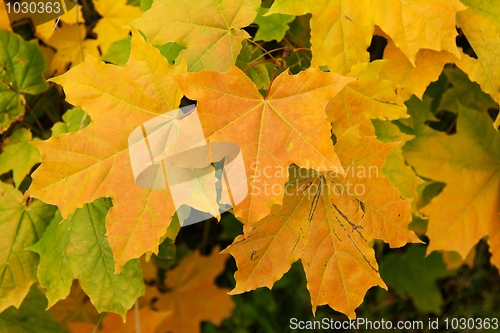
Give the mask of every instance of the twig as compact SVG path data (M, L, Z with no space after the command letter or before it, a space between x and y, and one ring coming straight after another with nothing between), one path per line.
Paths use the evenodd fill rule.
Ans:
M257 43L250 39L245 39L248 41L252 43L263 50L263 51L277 63L279 61L271 55L267 50Z
M273 60L269 59L267 60L265 60L254 63L243 70L243 72L245 72L251 68L264 63L276 63Z
M46 135L45 134L45 131L43 127L35 115L28 103L25 104L25 105L28 110L33 117L35 121L39 127L42 132L42 136Z
M137 299L134 306L135 318L136 333L141 333L140 326L140 321L139 310L138 299Z

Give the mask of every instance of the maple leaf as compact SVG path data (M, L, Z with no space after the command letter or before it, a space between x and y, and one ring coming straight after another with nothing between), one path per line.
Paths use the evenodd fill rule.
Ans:
M56 302L67 297L69 293L73 279L78 279L81 286L99 312L112 312L120 314L125 320L125 314L132 306L136 298L144 293L144 288L138 260L130 261L126 264L119 275L114 275L113 258L105 233L104 221L110 207L110 202L101 199L76 210L63 221L59 213L54 218L38 243L28 249L41 255L37 274L38 280L45 289L50 308ZM107 291L103 296L103 288Z
M259 220L269 213L273 204L281 204L281 193L269 190L277 187L282 188L288 178L288 166L293 163L300 166L323 167L343 173L330 139L330 125L325 117L324 109L329 99L334 96L349 82L355 80L332 73L326 73L316 68L311 68L296 75L291 75L286 71L279 75L274 81L267 95L264 99L251 80L234 65L225 73L206 71L185 74L174 78L188 98L198 101L197 111L208 142L226 141L237 144L241 149L249 182L248 196L234 208L235 216L242 218L245 223L245 234L250 231L254 222Z
M500 65L499 59L500 45L500 6L496 3L491 1L463 0L462 2L470 8L457 14L457 21L472 48L477 56L477 60L463 53L460 61L455 61L456 65L469 75L471 80L479 83L481 87L486 93L490 94L497 103L500 103ZM496 117L495 128L500 128L500 117Z
M33 285L20 307L16 309L12 307L5 310L0 313L0 331L5 333L16 332L23 332L21 333L32 331L36 326L36 333L62 333L66 332L45 309L47 305L47 300L37 286Z
M234 303L228 293L228 289L220 288L214 283L215 279L224 269L228 256L219 254L219 250L216 246L209 256L203 256L197 251L183 258L177 267L167 271L166 278L164 282L167 292L161 292L158 288L151 286L146 286L146 295L140 300L144 304L151 304L156 309L163 311L172 311L171 315L164 320L156 332L167 332L177 333L190 332L195 333L200 332L200 322L209 321L219 326L223 319L230 316L234 307Z
M473 108L486 111L491 108L497 108L498 106L491 96L483 92L478 84L474 82L471 82L467 75L458 68L454 67L447 67L442 71L447 80L447 83L452 86L443 93L439 105L438 110L445 110L457 113L460 105L470 108Z
M473 247L469 253L466 258L463 259L457 252L453 251L440 251L442 256L443 262L445 263L447 271L450 271L459 268L463 265L467 265L471 270L474 266L474 262L476 258L476 247Z
M80 322L76 323L68 323L71 333L92 333L97 332L130 333L137 333L136 318L134 310L132 310L127 312L125 323L120 316L112 313L106 314L98 330L95 332L95 324L85 323ZM145 308L139 310L138 315L140 332L155 332L156 328L160 325L165 318L171 314L168 312L156 312L149 309Z
M111 44L118 40L122 39L128 36L131 30L126 26L131 22L140 17L142 13L139 7L127 5L127 0L116 0L114 1L97 1L93 2L94 8L102 17L97 23L93 30L98 36L97 40L102 52L105 53Z
M291 15L278 14L274 14L267 16L263 16L268 12L269 8L260 7L258 11L257 16L253 22L259 25L259 28L256 33L253 39L256 41L262 40L265 41L273 41L271 40L281 41L289 28L288 23L292 22L296 18Z
M344 75L348 73L353 65L359 62L369 62L369 56L367 49L370 45L374 29L370 0L360 0L355 4L347 1L335 0L304 1L299 0L276 0L266 15L278 13L293 15L303 15L307 13L312 13L310 24L311 28L311 48L313 55L311 66L318 66L327 65L330 71Z
M3 151L0 155L0 174L3 174L13 169L13 179L17 189L21 183L30 172L34 165L41 162L41 157L38 151L32 146L27 143L32 140L32 134L28 129L20 128L14 132L11 136L4 140Z
M0 118L0 133L2 133L16 120L22 119L25 113L26 103L24 94L38 94L44 91L46 86L42 73L46 69L46 65L43 54L35 42L25 42L19 35L0 29Z
M25 248L35 244L41 236L55 212L55 207L47 205L38 200L34 200L27 206L19 203L22 201L22 193L15 189L10 185L0 182L0 220L2 223L0 226L0 233L3 235L0 242L0 312L11 306L18 308L28 293L32 284L37 281L36 274L36 268L38 261L38 255L29 251L25 251Z
M376 61L369 63L359 63L352 67L350 72L347 76L357 78L357 80L349 83L344 88L338 95L331 99L326 108L328 119L332 124L332 133L339 137L347 130L356 124L360 123L360 133L363 135L374 135L374 130L371 119L377 119L392 120L407 117L406 108L401 97L395 91L396 86L391 81L379 78L379 74L388 61Z
M425 257L425 248L412 244L404 254L391 253L384 257L383 263L380 269L381 275L386 283L394 287L394 290L403 295L409 294L415 304L416 308L423 312L439 314L443 302L443 298L437 284L437 280L447 276L446 268L441 257L437 252Z
M411 140L416 136L404 134L396 125L391 122L377 120L373 120L373 124L375 128L375 134L377 135L377 139L385 143L394 142L400 142L404 143L390 150L388 154L382 171L384 175L394 187L396 187L404 198L413 198L411 205L413 215L420 216L417 206L419 194L418 193L418 187L425 183L421 178L417 176L411 166L407 165L404 158L402 148L406 142Z
M372 3L374 22L386 33L392 38L396 47L401 50L411 63L415 67L417 54L420 49L427 49L439 51L444 50L460 58L460 54L455 42L457 34L455 26L455 17L458 12L468 9L459 0L441 0L429 2L422 0L373 0Z
M491 235L490 244L500 223L500 217L498 213L500 206L500 153L498 149L500 145L500 135L491 125L491 120L486 113L470 109L460 106L457 123L457 133L451 136L441 132L429 130L429 134L415 143L411 141L405 145L404 150L406 159L419 175L437 181L446 183L444 190L431 201L429 205L422 208L421 212L429 217L427 232L430 241L427 251L429 253L435 250L457 251L464 259L473 247L484 236ZM490 250L492 254L491 262L500 268L498 247L491 246Z
M159 238L164 235L175 209L168 190L150 190L137 187L131 168L128 147L128 136L136 127L160 114L176 109L182 96L175 83L167 74L185 72L185 65L171 66L158 50L146 43L138 33L134 30L130 59L124 68L105 64L91 57L67 73L52 80L64 87L68 102L81 107L92 119L90 125L78 132L60 135L34 144L42 154L42 164L33 174L33 181L28 191L29 195L58 205L64 219L76 208L80 208L100 197L112 197L114 206L107 215L106 224L107 236L112 249L117 273L128 260L138 257L147 251L158 252Z
M383 58L390 60L381 70L380 75L380 79L387 79L401 86L398 90L398 95L402 96L404 100L408 100L413 94L422 99L428 85L439 78L445 64L454 62L457 58L447 51L436 51L428 49L421 49L416 55L414 63L409 60L403 52L396 47L392 39L377 27L375 33L387 39L387 44L384 50Z
M80 107L75 107L65 112L62 117L63 122L57 122L53 125L51 129L52 133L52 136L56 136L64 133L75 132L86 127L90 122L90 117L86 116L84 111Z
M66 24L70 25L80 23L85 23L82 12L82 7L72 2L68 4L67 10L71 6L70 10L59 17L59 22L63 22L63 25ZM35 33L37 37L38 37L46 43L47 43L50 38L57 32L59 28L56 24L57 18L35 26ZM73 36L73 38L77 38L77 36Z
M114 42L108 49L105 54L101 55L101 60L115 64L119 66L124 66L127 62L129 58L130 54L131 46L131 42L132 36L128 36L121 40ZM167 58L168 62L173 65L175 64L175 61L183 47L176 43L169 43L159 46L155 46L160 52L163 56Z
M261 220L248 237L238 236L223 253L229 253L236 259L238 270L235 275L237 285L230 294L237 294L264 286L269 288L288 271L294 261L301 259L305 270L314 313L318 305L328 304L335 310L343 312L351 318L355 317L354 309L360 305L367 290L376 285L386 288L379 275L373 249L367 243L374 238L382 239L394 247L402 246L408 242L420 242L415 234L407 229L411 217L408 200L401 199L397 190L380 174L369 175L369 168L382 168L388 151L396 144L383 144L374 137L360 137L358 126L354 126L340 137L335 147L340 160L346 171L345 177L337 174L309 172L303 169L291 174L290 183L286 186L282 207L275 205L270 215Z
M411 0L407 1L397 0L385 1L381 0L354 2L339 0L324 0L307 2L298 0L276 0L267 14L278 13L296 15L312 14L311 23L311 49L313 54L312 65L317 66L326 65L332 71L344 75L348 73L353 65L359 62L369 62L369 55L367 50L371 42L375 24L379 26L390 36L395 40L395 44L405 55L409 60L411 64L415 65L415 57L420 49L446 50L460 57L460 55L455 43L456 32L455 27L455 14L459 11L467 9L457 0L443 0L431 3L420 0Z
M98 44L96 40L86 39L86 32L85 25L69 24L64 24L47 40L47 44L54 47L57 51L54 55L49 65L48 72L52 75L56 74L60 75L66 72L68 68L68 66L73 67L81 63L85 59L85 55L89 54L94 57L98 57L99 53L97 48Z
M260 0L205 0L201 1L189 0L176 1L162 0L153 1L151 9L145 12L142 17L131 24L142 31L148 37L148 42L156 45L171 42L176 42L186 49L181 52L180 56L186 60L189 71L198 71L204 69L220 71L228 70L230 64L234 64L241 49L241 41L251 36L241 28L249 25L254 19L260 4Z

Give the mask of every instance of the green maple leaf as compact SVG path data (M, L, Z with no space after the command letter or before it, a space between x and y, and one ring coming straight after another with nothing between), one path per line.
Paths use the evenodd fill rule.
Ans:
M249 67L259 61L256 59L264 60L262 56L263 53L261 49L251 44L245 40L242 43L242 48L240 53L236 61L236 66L242 70L246 70L245 73L255 84L258 89L268 90L270 83L270 78L268 69L266 68L266 64L263 63ZM274 64L268 64L273 67L274 67Z
M122 67L126 64L129 59L131 50L131 44L132 36L129 36L112 44L108 49L105 54L102 55L101 60L115 64ZM184 48L180 45L174 42L170 42L160 46L155 46L166 59L173 65L175 60L179 54Z
M34 165L41 162L41 156L37 149L28 143L28 142L32 140L32 134L28 129L20 128L4 141L3 151L0 155L0 174L3 174L13 169L13 180L17 189L23 180L30 172Z
M56 136L65 133L74 132L79 131L80 127L85 128L90 122L90 117L88 116L84 117L85 113L80 107L76 107L69 110L62 116L63 122L59 122L55 123L51 129L52 133L52 136Z
M13 122L20 119L24 116L26 104L24 94L38 94L44 91L46 87L45 81L42 74L46 69L46 64L44 56L42 52L35 42L25 42L19 35L0 29L0 133L4 132L10 125Z
M37 286L33 285L31 289L19 309L9 308L0 314L0 333L30 333L34 332L39 333L64 333L65 331L54 319L49 312L45 310L47 306L47 300Z
M294 20L295 16L283 14L272 14L268 16L264 16L269 10L268 8L260 7L257 16L253 22L259 25L259 29L257 31L254 38L255 41L263 40L264 41L273 41L271 40L281 41L285 35L287 30L290 28L288 24Z
M25 249L38 241L45 230L49 221L53 218L56 208L34 199L29 205L20 204L23 198L23 194L7 183L0 182L0 232L1 236L0 242L0 312L11 306L19 307L28 293L31 286L36 280L36 267L38 263L38 255Z
M434 253L425 258L425 248L417 245L410 245L407 251L403 254L391 253L385 257L380 268L380 272L383 279L386 283L392 285L398 293L403 295L408 294L414 302L416 307L423 312L431 312L438 313L444 300L437 285L437 280L448 275L447 271L440 254Z
M89 297L98 311L114 312L121 314L124 318L127 311L133 304L136 298L144 294L145 289L138 260L131 260L123 268L120 274L114 275L114 263L111 249L105 234L105 218L111 205L109 200L99 199L75 211L61 222L61 214L57 213L41 240L29 249L40 254L40 263L37 276L42 286L47 289L46 295L51 306L59 300L66 298L70 291L73 278L77 278L82 288Z

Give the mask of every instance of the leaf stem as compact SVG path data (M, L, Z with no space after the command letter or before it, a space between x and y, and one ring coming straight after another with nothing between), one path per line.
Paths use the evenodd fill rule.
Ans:
M96 325L92 333L96 333L98 328L102 321L104 316L106 313L107 312L103 312L100 316Z

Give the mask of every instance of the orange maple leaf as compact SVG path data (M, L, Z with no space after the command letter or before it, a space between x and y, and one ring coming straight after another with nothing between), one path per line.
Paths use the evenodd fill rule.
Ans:
M379 275L373 249L368 244L374 238L385 240L392 247L400 247L409 242L420 242L416 235L406 227L411 221L410 200L402 199L396 189L380 173L388 151L398 144L383 144L373 136L360 137L358 124L345 132L335 146L339 158L346 171L345 177L329 173L306 172L303 176L304 169L298 170L299 177L292 178L287 186L282 206L274 206L271 215L261 220L248 237L240 236L222 253L229 253L237 260L238 268L235 277L237 284L231 294L237 294L264 286L269 288L288 271L292 263L300 258L303 264L314 313L318 305L329 304L333 309L343 312L351 318L355 317L355 310L361 303L367 290L376 285L386 288ZM376 175L373 168L380 170Z
M325 113L325 107L329 99L335 96L346 84L355 79L345 77L332 73L326 73L316 68L311 68L292 76L287 70L275 79L264 99L253 82L238 67L232 66L230 70L224 73L209 71L204 71L175 76L175 80L188 98L198 101L197 109L206 138L210 142L225 141L237 144L241 149L249 182L249 196L234 208L235 215L245 221L245 234L249 233L253 223L268 215L273 204L282 204L281 191L275 190L283 187L288 178L288 168L290 164L313 168L322 167L342 173L344 172L334 151L330 136L331 126L328 122Z
M201 256L198 251L182 259L179 265L173 269L168 271L164 283L167 291L160 291L157 287L147 286L145 295L140 300L142 304L148 304L161 311L172 311L172 315L166 318L155 332L166 332L181 333L188 332L193 333L200 332L200 322L209 321L217 325L221 323L223 319L230 316L234 307L234 303L228 293L228 289L218 287L214 282L215 278L224 270L228 256L219 254L219 248L215 247L209 256Z

